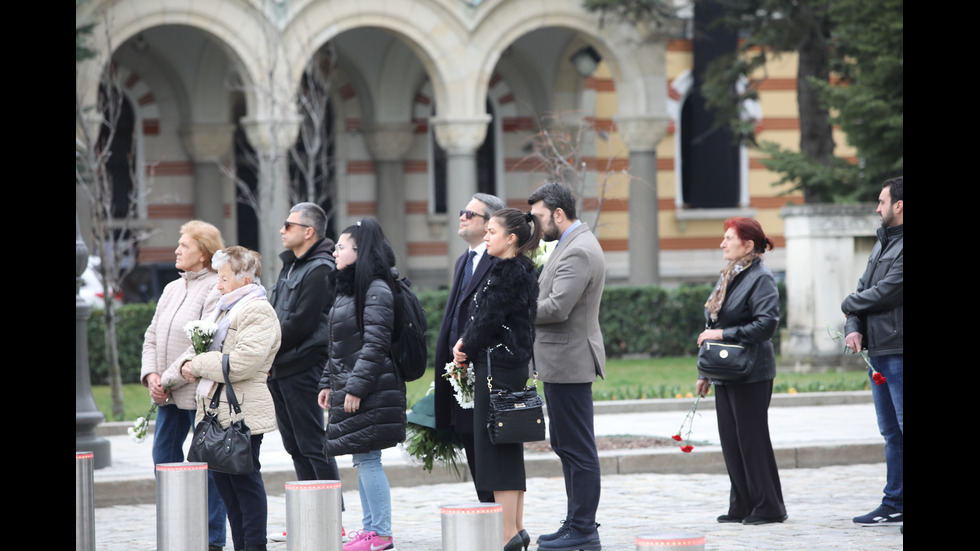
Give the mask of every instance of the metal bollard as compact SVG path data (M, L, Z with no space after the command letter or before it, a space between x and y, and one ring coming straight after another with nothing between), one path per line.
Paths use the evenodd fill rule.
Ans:
M157 551L205 551L208 547L208 509L207 505L208 471L206 463L164 463L156 465L157 491Z
M462 551L498 551L503 547L502 520L502 505L495 503L466 503L455 505L446 505L441 507L442 536L442 548L447 550Z
M699 534L687 533L660 533L662 534L643 535L637 536L635 542L637 551L644 551L649 548L654 547L660 547L681 548L693 551L704 551L706 540L705 536Z
M341 516L342 504L342 486L340 481L293 481L285 483L287 551L342 551L342 521Z
M94 487L94 453L87 451L76 451L76 551L94 551L95 547Z

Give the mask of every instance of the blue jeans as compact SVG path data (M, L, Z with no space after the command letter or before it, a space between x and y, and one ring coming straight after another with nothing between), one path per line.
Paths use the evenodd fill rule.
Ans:
M178 463L184 461L183 444L195 420L196 411L179 409L176 405L160 405L157 410L152 453L154 465L164 463ZM226 509L209 470L208 481L208 502L209 544L219 545L224 547L226 542Z
M381 464L382 451L377 450L366 453L352 455L353 465L358 471L358 487L363 513L362 525L364 531L372 531L381 536L391 536L391 502L389 482Z
M885 440L885 449L887 474L882 503L903 512L903 354L870 357L872 365L886 378L885 384L877 385L872 381L871 386L880 432Z

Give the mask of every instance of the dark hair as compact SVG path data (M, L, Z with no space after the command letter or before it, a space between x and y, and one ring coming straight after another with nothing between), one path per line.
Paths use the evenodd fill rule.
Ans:
M499 210L505 208L505 202L500 198L490 194L482 193L477 193L472 196L472 198L481 202L485 205L484 213L487 217L487 219Z
M883 182L882 188L889 187L889 191L892 203L903 200L903 175L898 177L889 179Z
M369 218L365 218L356 224L347 227L340 233L348 234L356 247L357 253L357 261L349 267L354 270L354 294L358 328L363 332L363 313L365 297L372 280L381 279L395 292L395 277L392 272L395 262L395 256L392 248L377 221Z
M766 236L759 222L753 219L742 217L731 217L724 222L724 230L733 229L741 241L752 241L754 244L754 252L759 253L774 249L774 243L770 238Z
M495 212L492 218L497 219L507 234L514 234L517 239L518 250L517 254L525 254L529 251L537 250L542 233L542 229L533 215L529 212L525 212L512 208L505 208Z
M563 184L554 182L544 184L532 193L528 200L528 205L533 205L539 201L543 200L546 207L553 213L557 208L561 208L564 212L565 216L570 220L577 220L575 196L570 188Z
M304 202L297 204L290 209L289 213L298 212L300 215L300 222L313 228L315 236L318 240L323 238L326 231L327 217L325 212L319 205L309 202Z

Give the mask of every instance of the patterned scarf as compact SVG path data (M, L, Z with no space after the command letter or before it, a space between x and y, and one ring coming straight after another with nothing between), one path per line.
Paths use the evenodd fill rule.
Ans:
M720 272L720 276L716 285L705 305L709 313L711 321L716 322L718 319L718 315L723 305L728 287L734 277L746 269L750 267L754 260L759 257L762 253L751 252L741 257L732 261Z

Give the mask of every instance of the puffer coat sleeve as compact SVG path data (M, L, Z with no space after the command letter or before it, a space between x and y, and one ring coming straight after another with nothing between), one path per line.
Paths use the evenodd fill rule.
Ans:
M405 385L391 359L391 340L394 316L394 298L391 290L383 280L376 279L370 285L365 298L363 314L363 333L358 329L354 297L338 293L330 315L330 355L320 388L331 388L326 450L329 455L361 453L393 447L405 439L406 409ZM348 393L361 399L359 409L352 413L345 412L343 405Z

